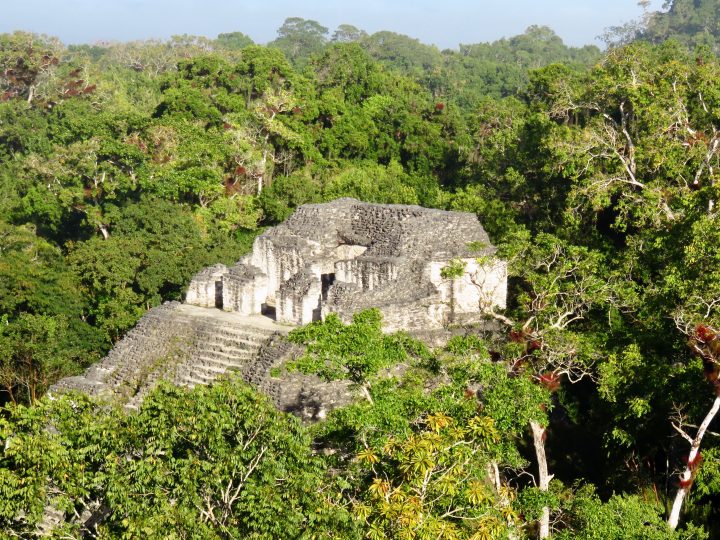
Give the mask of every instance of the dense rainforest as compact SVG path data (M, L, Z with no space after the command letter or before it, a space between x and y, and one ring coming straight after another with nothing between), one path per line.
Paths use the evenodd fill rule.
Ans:
M608 49L567 47L550 28L534 26L515 37L443 50L389 31L370 34L346 24L332 32L315 21L289 17L272 43L259 46L239 31L208 38L184 35L165 41L65 45L55 38L18 32L0 37L0 537L33 538L49 506L65 515L63 525L48 534L56 538L182 538L491 539L495 538L664 539L720 538L720 222L718 214L720 145L720 0L668 0L663 10L607 32ZM181 297L192 275L208 264L235 262L264 228L285 220L297 205L347 196L371 202L413 204L476 213L509 266L509 307L492 315L499 330L491 337L468 332L433 350L403 334L383 335L378 311L361 312L349 326L332 317L291 333L308 350L293 368L327 378L347 378L366 389L368 397L310 426L275 410L268 400L235 378L191 390L161 384L136 413L78 395L43 397L49 385L98 361L151 307ZM388 377L387 367L403 363L402 375Z

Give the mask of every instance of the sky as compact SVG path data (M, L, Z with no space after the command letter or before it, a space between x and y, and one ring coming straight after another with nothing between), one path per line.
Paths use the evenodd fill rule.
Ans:
M259 43L265 43L275 38L277 30L287 17L299 17L316 20L333 31L340 23L352 24L370 33L387 30L405 34L442 48L455 48L460 44L486 42L519 34L532 24L551 26L569 45L601 44L596 38L609 26L618 25L640 16L643 11L634 0L318 0L0 0L0 33L22 30L58 36L65 43L86 43L170 37L179 34L190 34L214 37L223 32L242 31ZM659 9L663 0L652 0L650 9Z

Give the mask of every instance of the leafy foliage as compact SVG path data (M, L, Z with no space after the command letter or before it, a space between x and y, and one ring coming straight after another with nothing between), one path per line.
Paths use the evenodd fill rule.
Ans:
M239 31L208 38L184 35L169 40L66 47L54 38L19 32L0 36L0 397L9 406L0 414L0 518L3 534L31 535L48 502L66 514L60 535L114 537L491 537L535 535L547 508L559 538L700 538L718 533L718 443L714 416L692 460L687 448L717 397L720 315L718 188L720 145L716 2L674 0L617 36L628 43L602 53L595 47L568 47L548 27L532 26L519 36L444 51L392 32L368 33L346 24L331 33L317 21L289 18L269 47L257 46ZM47 385L94 362L152 306L181 296L190 277L208 263L236 261L263 226L285 220L297 205L345 196L376 202L414 204L476 213L509 266L509 306L490 314L498 330L488 337L471 328L433 352L403 334L383 335L378 311L362 312L348 325L333 316L290 334L307 352L286 368L354 382L366 397L307 430L234 381L195 391L161 388L137 415L116 411L82 397L41 400ZM685 493L681 526L674 532L664 525L674 494ZM530 480L540 460L538 447L545 453L547 486ZM89 533L79 516L110 508ZM460 271L454 262L443 273L450 280Z
M369 448L360 452L356 459L372 471L366 491L353 502L353 512L367 525L367 538L490 538L501 537L513 529L517 517L509 504L513 495L511 489L501 488L501 494L495 493L487 479L487 465L491 448L501 438L492 420L488 417L476 416L468 420L467 424L460 425L452 418L441 413L426 416L421 429L402 440L388 439L379 454Z
M346 378L358 383L363 383L375 375L382 369L408 360L413 356L427 356L428 352L424 345L401 333L387 336L381 330L382 316L379 310L371 309L356 313L351 324L345 326L336 314L331 314L323 321L315 322L291 332L289 337L292 342L307 345L307 353L299 359L288 364L288 370L298 370L303 373L316 373L329 380Z
M109 509L98 529L104 536L162 538L189 535L199 538L262 538L283 536L337 538L353 532L347 514L324 504L323 473L316 458L312 456L307 436L295 418L282 415L265 399L238 382L225 381L210 388L203 387L191 392L163 385L147 399L137 414L128 415L96 405L77 395L32 407L11 407L8 418L0 418L0 438L5 448L0 461L3 494L0 518L4 533L18 529L18 522L31 527L40 518L48 501L66 512L73 527L84 526L72 510L96 509L100 503ZM48 421L53 424L54 430L47 430Z

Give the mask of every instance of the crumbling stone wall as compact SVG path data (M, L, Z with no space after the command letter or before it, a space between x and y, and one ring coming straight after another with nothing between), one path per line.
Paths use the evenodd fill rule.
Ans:
M190 304L205 307L222 307L222 286L223 276L227 275L229 271L225 265L221 264L216 264L201 271L190 284L186 293L186 302Z

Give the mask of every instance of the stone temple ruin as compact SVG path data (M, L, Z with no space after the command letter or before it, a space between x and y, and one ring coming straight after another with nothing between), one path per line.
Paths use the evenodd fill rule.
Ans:
M218 265L205 269L193 279L187 292L186 303L203 307L213 307L246 315L265 313L273 316L278 322L301 325L322 319L330 313L336 313L343 319L349 319L354 312L371 307L381 308L387 330L443 328L447 323L477 321L482 306L504 306L506 290L505 266L489 257L494 251L485 232L474 214L433 210L414 206L369 204L350 199L340 199L331 203L302 206L283 224L268 230L255 241L252 252L230 268ZM465 273L456 279L443 279L442 269L458 259L465 265ZM484 266L478 263L479 255L488 261Z
M119 400L130 408L137 407L148 390L161 378L185 386L209 383L229 371L239 371L242 377L270 396L280 408L309 419L322 417L327 410L354 399L347 381L321 382L317 377L286 373L278 376L278 367L301 350L283 337L292 327L323 319L332 312L347 322L356 312L373 307L381 309L385 331L405 330L420 337L439 336L448 326L480 322L486 310L505 307L506 265L493 257L494 249L475 214L426 209L416 206L368 204L352 199L340 199L329 203L300 206L286 222L257 236L252 251L231 268L218 264L195 275L187 291L185 304L171 302L149 311L105 359L89 368L83 376L62 379L52 390L74 389ZM450 277L442 270L451 266L458 270Z

